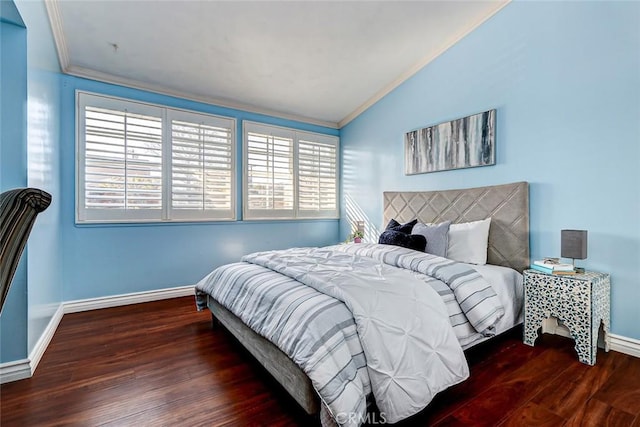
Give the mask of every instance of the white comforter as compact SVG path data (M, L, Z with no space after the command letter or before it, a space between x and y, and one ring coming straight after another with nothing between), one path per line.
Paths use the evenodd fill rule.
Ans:
M437 393L469 377L468 367L461 347L453 331L444 303L435 291L411 272L390 266L370 258L325 248L296 248L288 250L257 253L246 256L243 261L264 266L295 279L321 292L344 302L353 314L358 334L365 353L373 393L380 412L384 414L387 421L393 423L413 415L423 409Z

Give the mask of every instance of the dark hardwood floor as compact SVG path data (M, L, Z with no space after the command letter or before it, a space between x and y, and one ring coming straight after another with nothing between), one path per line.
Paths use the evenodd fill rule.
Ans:
M223 328L212 329L209 312L196 312L192 297L65 315L33 378L2 385L0 391L1 406L0 426L80 425L85 426L179 426L274 426L319 425L317 419L306 415L297 405ZM533 348L521 344L519 332L515 332L468 351L472 376L467 381L438 395L425 411L397 425L402 426L629 426L640 427L640 360L620 353L599 351L597 365L592 368L577 361L572 340L544 334Z

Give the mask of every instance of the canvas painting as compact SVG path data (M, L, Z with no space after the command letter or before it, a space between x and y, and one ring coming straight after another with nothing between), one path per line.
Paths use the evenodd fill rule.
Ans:
M408 175L482 166L495 165L495 121L496 109L488 111L463 118L408 132L405 135L405 174Z

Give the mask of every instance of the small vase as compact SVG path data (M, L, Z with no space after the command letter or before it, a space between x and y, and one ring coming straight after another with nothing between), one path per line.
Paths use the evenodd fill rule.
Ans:
M361 240L363 240L359 237L355 237L354 239L354 243L361 243Z

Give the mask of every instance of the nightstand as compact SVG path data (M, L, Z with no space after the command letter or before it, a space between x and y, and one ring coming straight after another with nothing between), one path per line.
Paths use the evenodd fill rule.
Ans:
M572 275L558 275L548 274L529 269L524 271L525 316L524 325L524 343L533 346L536 339L543 320L552 316L563 322L576 342L575 346L580 362L590 365L595 365L596 359L599 327L602 320L604 335L605 351L609 351L610 305L610 275L594 272Z

